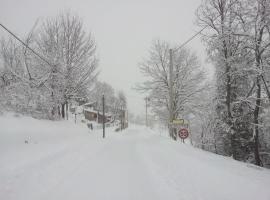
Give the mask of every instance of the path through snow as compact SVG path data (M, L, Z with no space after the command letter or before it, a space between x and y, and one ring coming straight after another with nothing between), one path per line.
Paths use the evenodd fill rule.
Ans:
M132 127L120 133L116 133L110 130L106 139L101 139L101 131L89 132L84 128L65 122L46 122L30 119L25 120L15 119L16 127L11 127L7 120L2 118L0 124L2 128L0 132L0 199L7 200L82 200L86 199L97 200L152 200L176 199L181 200L252 200L256 199L265 200L270 200L270 170L258 168L209 153L172 141L142 127ZM33 121L35 125L28 127L24 125ZM29 141L28 145L23 142L26 137Z

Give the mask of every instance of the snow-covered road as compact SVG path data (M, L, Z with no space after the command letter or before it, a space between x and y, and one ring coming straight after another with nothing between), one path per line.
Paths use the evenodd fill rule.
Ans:
M0 134L0 199L7 200L85 200L127 200L131 199L140 200L176 199L181 200L247 200L251 199L270 200L270 170L259 168L206 152L170 140L142 127L132 127L120 133L109 131L106 139L101 139L101 131L89 132L84 128L65 122L43 122L36 120L36 124L28 128L25 124L30 123L32 119L25 120L20 124L22 120L16 119L18 126L12 127L2 118L0 124L2 128ZM28 143L23 143L26 138ZM40 132L36 132L38 126Z

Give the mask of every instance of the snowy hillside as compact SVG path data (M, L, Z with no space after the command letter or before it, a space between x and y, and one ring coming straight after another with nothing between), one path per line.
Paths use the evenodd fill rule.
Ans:
M234 160L203 151L171 140L143 127L133 126L122 132L107 131L107 137L102 139L101 131L90 131L84 126L65 121L58 122L44 121L23 117L4 116L0 118L0 199L7 200L54 200L96 199L125 200L131 199L138 200L178 199L185 200L252 200L256 199L265 200L270 200L270 170L238 162Z

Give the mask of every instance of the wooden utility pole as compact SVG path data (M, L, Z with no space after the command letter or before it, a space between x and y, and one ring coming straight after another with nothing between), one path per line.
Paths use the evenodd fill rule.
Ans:
M124 125L125 121L125 112L123 104L121 107L121 132L124 128L125 130L125 123Z
M121 129L125 129L125 111L123 106L122 117L122 126L123 128Z
M126 123L127 128L126 126L127 129L129 125L129 117L128 108L126 111L126 119L127 125Z
M146 96L145 101L145 107L146 111L145 116L146 114L145 118L146 122L145 120L146 127L148 127L148 115L147 110L148 104L147 103L148 99Z
M169 49L169 131L170 137L173 137L173 130L171 124L173 120L173 50L171 49Z
M65 110L66 108L66 120L70 119L69 118L68 111L68 100L65 105L66 105L65 108L66 106Z
M102 98L102 102L103 106L102 104L103 110L103 121L102 119L103 125L103 138L105 138L105 98L103 93Z

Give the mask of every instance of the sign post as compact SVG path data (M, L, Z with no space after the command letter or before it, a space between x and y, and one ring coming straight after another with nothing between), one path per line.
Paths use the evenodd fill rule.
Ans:
M103 93L102 97L102 101L103 113L103 121L102 119L103 125L103 138L105 138L105 119L106 121L105 112L105 98Z
M171 137L175 139L176 141L177 139L177 130L182 127L182 124L184 124L184 119L173 119L169 125L171 132Z
M188 129L184 128L181 128L178 133L178 135L181 139L181 140L184 144L184 141L189 135Z
M184 119L175 119L171 122L174 124L178 124L180 125L184 124Z

